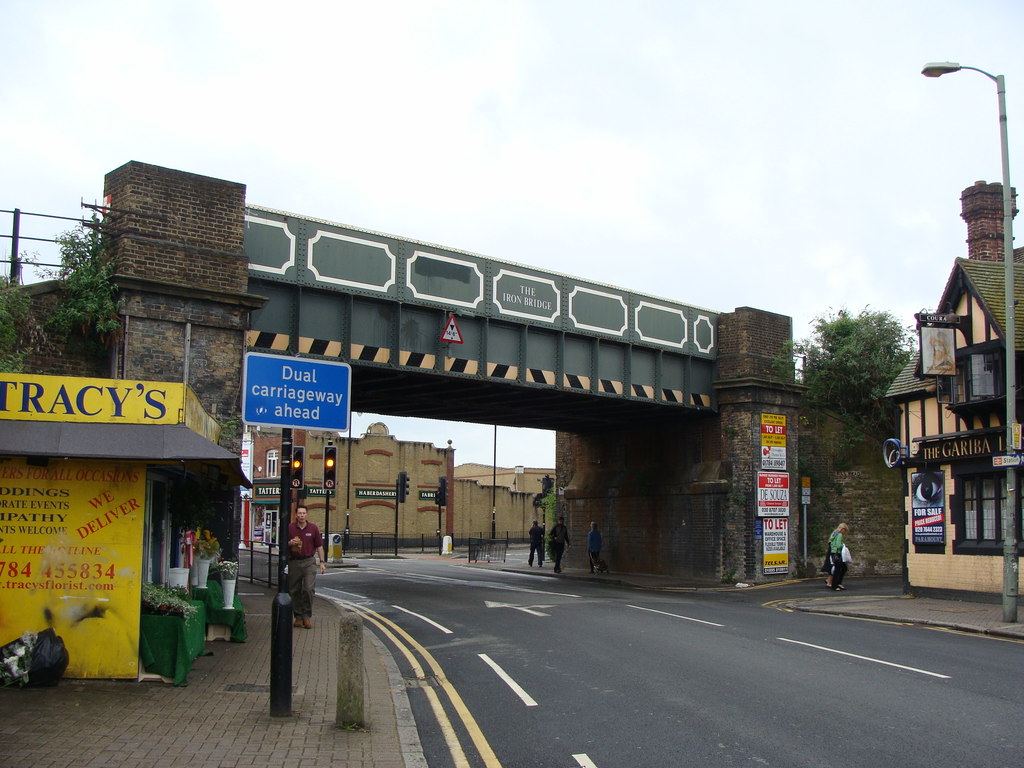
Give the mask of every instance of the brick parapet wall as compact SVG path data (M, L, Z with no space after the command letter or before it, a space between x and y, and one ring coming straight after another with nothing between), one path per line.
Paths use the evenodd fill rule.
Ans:
M245 185L132 161L106 175L105 194L111 198L111 211L104 219L115 238L114 251L119 275L140 277L195 288L239 293L246 291L248 264L243 252Z

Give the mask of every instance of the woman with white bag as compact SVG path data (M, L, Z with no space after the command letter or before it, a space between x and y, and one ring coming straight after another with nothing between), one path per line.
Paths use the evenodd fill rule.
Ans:
M832 571L830 576L826 581L826 585L833 590L845 590L842 581L848 567L848 563L853 559L844 543L844 535L848 533L848 525L842 521L832 533L829 540L829 554L832 564Z

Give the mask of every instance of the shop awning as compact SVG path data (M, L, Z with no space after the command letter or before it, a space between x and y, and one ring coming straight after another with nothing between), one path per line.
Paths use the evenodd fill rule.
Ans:
M252 485L242 470L239 458L227 450L211 442L183 424L126 424L0 420L0 456L12 456L143 461L166 464L179 463L198 463L216 467L227 475L231 483L251 489Z

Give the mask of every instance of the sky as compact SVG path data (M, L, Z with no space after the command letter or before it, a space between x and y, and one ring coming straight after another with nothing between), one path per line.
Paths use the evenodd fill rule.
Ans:
M814 319L839 311L887 311L913 325L913 313L934 307L955 258L967 255L959 194L977 180L1002 181L996 85L982 74L966 70L931 80L919 74L926 61L954 61L1006 77L1011 181L1024 178L1024 58L1020 51L1024 4L1016 0L806 0L358 0L270 2L103 0L90 2L0 0L6 30L0 96L0 208L79 218L81 204L101 201L104 174L133 160L247 184L246 202L534 266L722 312L748 306L791 316L797 340L809 336ZM397 438L455 446L457 463L499 463L554 466L554 435L545 431L418 420L354 413L353 433L382 420ZM22 236L51 237L68 222L28 218ZM24 247L51 261L46 244L25 242ZM0 213L0 234L10 234L11 216ZM10 258L10 239L0 239L0 258Z

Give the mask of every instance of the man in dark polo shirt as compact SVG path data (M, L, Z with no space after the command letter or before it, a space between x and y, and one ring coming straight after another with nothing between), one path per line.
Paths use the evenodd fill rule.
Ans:
M320 574L325 573L326 567L321 533L316 525L308 522L308 511L305 505L299 505L296 510L294 521L289 524L288 529L289 561L288 566L288 590L292 600L292 608L295 627L312 628L312 606L318 563Z

